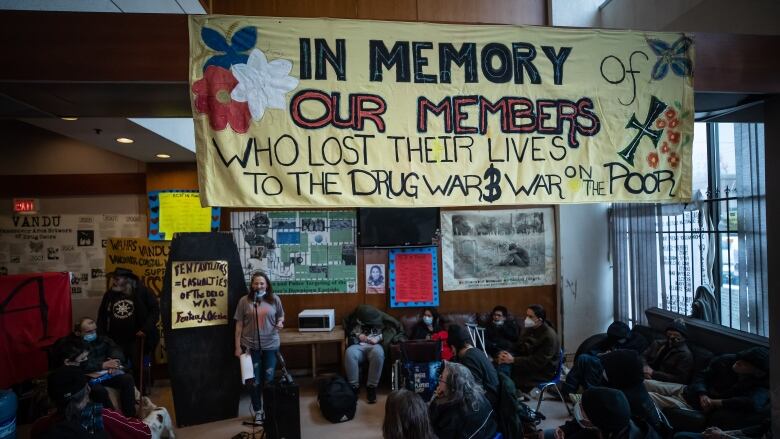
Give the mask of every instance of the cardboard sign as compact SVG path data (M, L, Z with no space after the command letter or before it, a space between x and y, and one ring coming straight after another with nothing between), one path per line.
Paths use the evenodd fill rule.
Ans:
M227 300L228 272L228 265L226 261L187 261L185 262L173 262L172 267L172 296L171 319L172 329L222 325L228 325L228 304Z

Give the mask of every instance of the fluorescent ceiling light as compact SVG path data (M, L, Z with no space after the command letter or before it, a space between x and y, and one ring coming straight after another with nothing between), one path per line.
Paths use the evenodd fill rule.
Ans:
M172 157L168 154L161 153L157 154L156 155L157 158L166 159L170 158Z
M116 138L117 143L130 144L134 142L134 140L124 137L118 137L120 138Z

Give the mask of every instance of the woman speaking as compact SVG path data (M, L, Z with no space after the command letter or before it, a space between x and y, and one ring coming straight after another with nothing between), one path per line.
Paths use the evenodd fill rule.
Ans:
M247 351L251 356L255 377L251 393L252 406L255 413L254 422L258 424L262 423L265 417L262 402L262 393L264 385L273 380L280 343L279 330L283 328L284 316L284 310L281 301L277 295L273 294L272 285L266 274L259 272L252 273L250 292L239 300L234 317L236 321L235 334L235 354L237 358Z

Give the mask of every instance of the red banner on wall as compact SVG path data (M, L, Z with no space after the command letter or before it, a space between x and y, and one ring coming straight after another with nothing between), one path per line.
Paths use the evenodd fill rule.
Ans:
M48 368L46 348L50 346L58 339L68 334L72 325L72 309L69 273L37 273L5 276L0 276L0 388L5 388L25 380L43 375Z

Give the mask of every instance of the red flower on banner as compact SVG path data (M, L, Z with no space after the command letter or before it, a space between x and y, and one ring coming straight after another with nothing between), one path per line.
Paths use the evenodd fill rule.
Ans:
M669 141L674 144L676 144L679 142L680 138L680 134L679 132L675 132L669 131L668 134Z
M669 126L671 128L676 128L679 124L679 119L675 118L671 120L670 119Z
M664 154L668 154L670 150L670 148L668 142L663 142L662 146L661 147L661 152Z
M658 167L659 161L659 157L657 153L655 152L650 152L647 157L647 161L649 166L654 169Z
M207 114L211 128L217 131L224 130L228 124L236 133L246 133L249 127L249 110L247 102L238 102L231 99L231 92L239 83L230 71L218 66L211 65L206 68L203 78L195 82L192 87L192 91L196 94L195 107L198 112Z
M662 129L666 127L666 122L664 119L660 118L656 120L656 127L660 129Z
M667 160L669 164L672 168L676 168L680 163L680 159L678 155L676 153L672 152L667 159Z
M670 107L665 111L665 115L667 119L674 119L676 115L677 114L675 109L671 107Z

